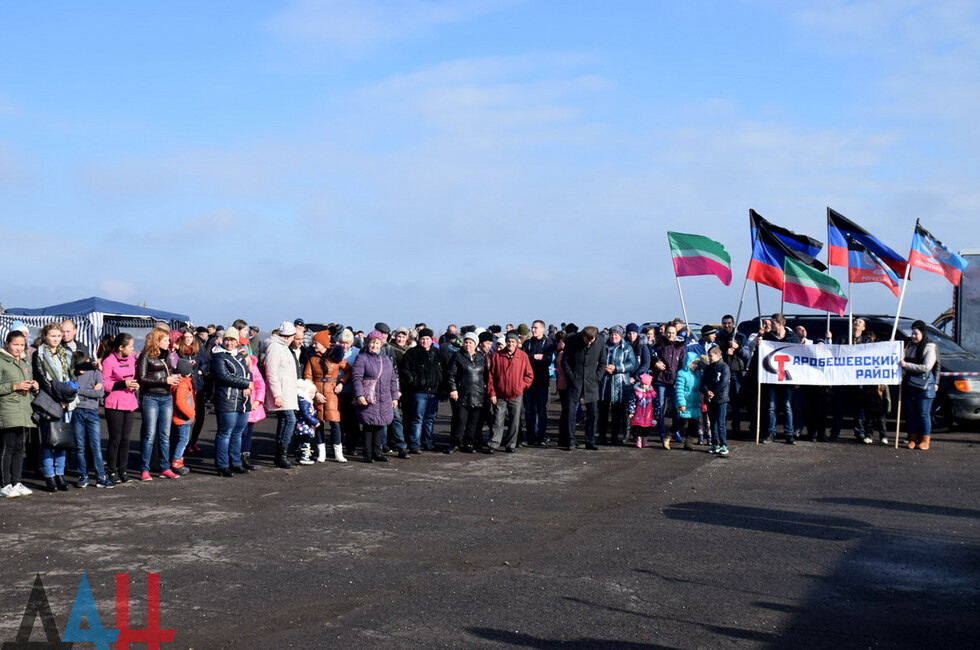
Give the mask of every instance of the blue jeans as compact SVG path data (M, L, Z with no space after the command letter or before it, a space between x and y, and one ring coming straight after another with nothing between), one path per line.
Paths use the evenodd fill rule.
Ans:
M915 391L919 394L906 398L909 412L907 417L908 429L910 434L922 436L931 436L931 408L935 397L925 397L926 391Z
M674 387L659 383L655 383L654 387L657 393L657 399L660 406L660 413L657 425L659 434L662 440L670 434L667 431L665 421L667 414L667 398L670 398L672 409L674 405ZM676 414L672 412L672 423L676 426Z
M710 402L708 405L708 414L710 422L712 444L722 446L727 446L727 425L726 420L728 403L718 403Z
M525 419L526 427L526 443L533 444L543 441L546 435L547 419L547 410L549 387L547 383L539 386L533 386L526 390L524 394Z
M88 477L88 471L86 457L86 447L90 448L97 477L101 479L105 476L105 472L101 450L101 431L99 415L97 410L81 408L76 408L73 413L72 420L76 444L76 463L79 476L83 478Z
M794 391L792 386L780 385L768 385L767 389L768 395L768 410L769 420L767 432L768 437L774 437L777 423L777 413L781 404L785 413L784 432L787 437L792 437L794 432L793 425L793 413L792 404Z
M217 412L218 427L215 438L216 464L217 468L228 468L230 464L240 468L242 463L241 454L242 435L248 423L248 412Z
M434 448L434 440L433 433L434 423L438 410L439 401L437 395L426 393L412 393L410 397L413 408L412 416L410 422L410 446L414 448Z
M57 475L63 476L65 471L67 452L62 449L52 449L43 444L41 446L41 455L43 474L45 478L51 478ZM51 423L43 420L38 424L41 431L41 439L45 440Z
M400 406L393 409L393 420L389 427L388 434L389 442L394 445L395 449L403 450L407 448L407 444L404 437L404 430ZM339 433L335 437L332 435L332 440L337 439L331 444L340 444ZM331 423L338 424L338 433L339 431L339 423Z
M154 442L159 440L159 457L162 470L169 469L170 447L170 428L173 411L172 398L170 394L164 395L145 393L141 397L142 418L141 441L141 472L149 472Z
M173 460L182 460L184 453L189 441L193 424L191 421L177 426L178 434L177 442L173 452Z
M276 412L277 420L277 427L276 438L277 442L283 445L288 449L292 439L296 424L296 412L291 410L285 410Z

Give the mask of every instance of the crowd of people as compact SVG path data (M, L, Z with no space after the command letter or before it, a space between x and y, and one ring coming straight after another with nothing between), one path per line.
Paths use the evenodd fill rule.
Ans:
M308 343L304 320L285 321L262 341L257 328L240 319L227 328L213 325L173 330L164 322L151 330L137 355L132 334L104 337L94 354L77 337L72 320L48 323L31 343L27 326L14 322L0 353L0 494L6 498L32 494L22 481L26 450L34 448L47 492L69 491L66 471L74 466L76 488L112 488L131 480L178 479L190 472L183 459L204 453L198 442L210 405L216 420L213 460L218 475L229 478L254 471L251 450L254 424L266 418L276 418L274 465L283 469L359 456L366 463L406 460L427 450L445 453L515 453L519 447L557 444L559 449L595 451L602 445L672 446L729 456L728 434L740 435L743 410L752 424L756 414L747 397L755 390L753 350L758 339L819 345L832 339L811 340L802 326L791 330L782 314L774 314L750 337L736 330L734 317L725 314L719 330L709 324L695 334L681 319L649 326L578 327L570 322L557 327L536 319L530 326L448 327L439 337L423 323L393 330L381 321L367 334L333 323L314 333ZM846 415L852 417L855 437L864 443L888 442L884 422L891 408L888 387L780 386L764 387L767 421L764 443L775 439L778 416L783 417L785 442L792 444L805 433L813 441L837 441ZM930 406L938 383L939 357L923 323L917 320L902 363L910 449L930 449ZM448 402L451 413L449 443L437 449L433 427L442 402ZM138 460L131 461L130 441L136 410L141 411ZM853 343L868 342L873 336L861 318L854 320ZM561 410L557 423L549 423L548 408L554 385ZM103 455L101 406L109 439Z

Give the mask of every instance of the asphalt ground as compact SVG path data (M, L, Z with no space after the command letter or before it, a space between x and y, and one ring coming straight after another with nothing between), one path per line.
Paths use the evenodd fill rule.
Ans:
M272 420L259 424L255 449L261 468L251 475L220 479L205 460L188 462L195 471L184 478L2 500L0 507L3 555L0 571L0 643L15 640L36 575L41 576L58 630L63 631L85 571L104 627L114 627L116 573L130 572L131 628L147 627L145 573L160 574L160 626L176 631L168 648L724 648L973 648L980 637L979 433L958 430L936 434L928 452L842 442L756 445L747 439L732 441L728 459L676 449L620 447L564 452L553 446L487 455L429 453L383 464L327 463L285 471L270 467ZM448 406L442 403L436 438L444 441L448 428ZM31 639L45 639L39 618ZM203 437L209 445L214 429L211 417Z

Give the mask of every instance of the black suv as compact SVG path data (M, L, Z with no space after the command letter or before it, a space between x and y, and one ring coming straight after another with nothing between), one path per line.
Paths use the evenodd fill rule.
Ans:
M980 421L980 359L963 349L944 333L931 325L927 325L930 340L938 345L941 367L941 375L938 394L933 404L933 424L935 428L946 428L955 422ZM801 324L806 328L808 338L815 340L824 338L827 327L827 316L818 314L794 315L786 314L787 326L792 329ZM867 330L876 331L879 340L889 341L894 321L894 316L880 315L862 315L854 315L865 320ZM847 317L830 316L830 329L835 343L847 343L849 336L849 322ZM895 339L905 344L909 337L914 319L901 317ZM748 337L754 336L759 330L758 319L740 322L737 329Z

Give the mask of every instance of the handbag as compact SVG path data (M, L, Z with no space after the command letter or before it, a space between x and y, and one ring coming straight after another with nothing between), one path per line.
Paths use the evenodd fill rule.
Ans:
M69 422L60 419L49 422L47 437L45 442L45 446L52 449L63 450L76 450L76 446L73 425Z
M362 383L363 387L363 396L368 405L372 405L377 403L377 387L380 377L375 377L377 378L364 379Z

